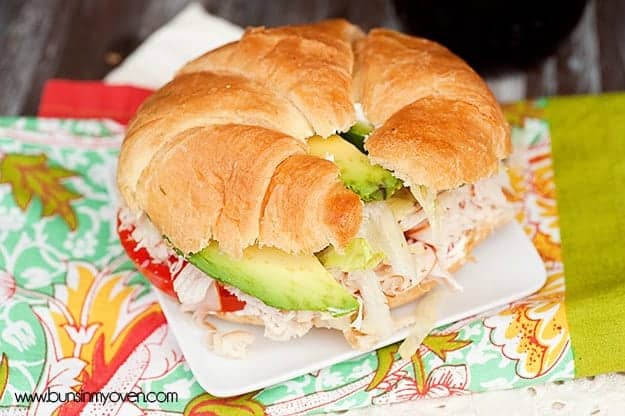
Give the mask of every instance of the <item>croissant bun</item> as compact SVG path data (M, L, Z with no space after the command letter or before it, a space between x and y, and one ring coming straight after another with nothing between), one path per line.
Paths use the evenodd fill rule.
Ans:
M509 151L509 129L492 94L480 77L459 58L436 43L377 28L366 35L345 20L330 20L310 25L248 29L240 40L207 53L184 66L172 81L160 89L142 105L129 126L119 159L118 182L123 199L133 211L144 211L172 244L185 252L196 252L215 239L223 251L238 257L244 248L254 244L273 246L289 252L313 253L331 244L341 247L357 234L362 218L362 201L339 181L339 169L330 161L307 155L306 139L314 135L326 136L349 129L356 121L354 102L362 103L365 115L377 127L365 144L372 161L390 169L408 185L425 185L439 192L492 175Z

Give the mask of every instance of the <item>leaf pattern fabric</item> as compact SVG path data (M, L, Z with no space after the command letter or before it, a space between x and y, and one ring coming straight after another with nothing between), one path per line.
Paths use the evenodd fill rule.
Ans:
M518 207L518 219L539 251L549 275L546 287L528 298L432 331L411 360L400 359L397 344L256 392L233 398L215 398L201 389L180 352L148 283L124 256L115 232L116 198L114 171L124 128L112 121L0 118L0 414L67 415L211 415L238 416L315 414L372 405L523 386L574 377L574 366L563 301L565 289L547 124L540 119L540 105L509 108L515 150L509 164L510 185L505 194ZM41 392L52 386L57 391L147 392L151 391L176 392L179 400L167 403L42 403L29 405L17 402L15 394Z
M76 176L76 172L57 166L49 166L47 162L47 156L43 154L30 155L26 154L6 154L0 161L0 183L9 184L16 204L21 210L25 211L32 201L33 197L39 197L42 205L41 217L59 215L72 231L78 227L76 214L69 203L73 200L80 198L80 194L67 188L60 181L65 178Z

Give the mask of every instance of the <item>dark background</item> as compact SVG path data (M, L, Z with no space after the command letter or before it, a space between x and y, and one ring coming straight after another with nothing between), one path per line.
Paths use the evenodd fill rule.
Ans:
M229 1L206 0L201 2L209 12L223 17L241 26L260 25L270 26L313 21L329 17L345 17L365 29L382 26L434 36L477 66L500 98L506 100L546 95L625 90L625 0L561 1L546 0L542 1L419 1L383 0L361 1L336 0L288 1L233 0ZM35 114L42 85L47 78L100 79L148 36L184 8L190 0L0 0L0 114ZM563 40L554 45L562 33Z

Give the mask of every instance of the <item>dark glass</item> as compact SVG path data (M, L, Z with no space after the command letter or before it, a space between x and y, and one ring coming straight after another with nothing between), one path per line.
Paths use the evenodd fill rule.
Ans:
M538 62L555 51L559 44L571 31L579 20L586 4L586 0L570 0L566 1L552 0L530 1L480 0L469 1L433 0L412 1L406 0L394 0L396 11L404 27L404 31L438 41L468 61L474 68L483 73L490 73L501 69L526 68Z

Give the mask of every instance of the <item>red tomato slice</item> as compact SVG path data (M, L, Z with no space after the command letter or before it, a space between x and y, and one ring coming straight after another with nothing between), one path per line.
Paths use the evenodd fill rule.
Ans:
M173 286L173 281L167 264L154 262L148 252L144 247L137 250L137 243L131 236L132 230L118 230L120 241L128 256L135 264L138 269L156 288L177 299Z
M120 222L118 217L117 226L117 230L122 246L139 271L158 289L177 300L177 296L173 288L173 280L176 278L170 274L169 264L154 261L147 250L144 248L137 249L137 243L132 237L133 228L126 230L120 230L119 226ZM240 310L245 307L245 302L240 300L225 288L219 282L215 282L218 292L221 308L220 312L230 312ZM173 264L179 260L174 256L171 256L168 261ZM178 270L182 270L183 266Z
M234 311L241 310L245 307L246 303L237 298L237 297L226 289L221 284L217 283L217 287L221 305L221 312L230 312Z

